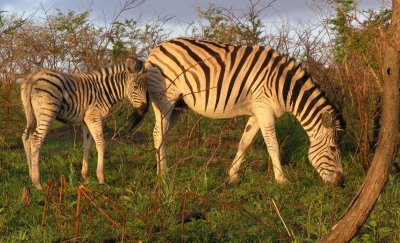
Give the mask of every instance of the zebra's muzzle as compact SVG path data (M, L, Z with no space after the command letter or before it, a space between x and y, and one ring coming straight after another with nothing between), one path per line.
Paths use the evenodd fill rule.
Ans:
M146 102L141 102L141 105L140 106L136 108L137 112L138 115L143 117L147 112L149 107L149 105L150 101L149 103L150 97L149 99L149 94L150 93L146 92Z
M148 110L148 101L147 103L143 103L138 107L136 107L130 116L129 119L131 122L129 128L129 130L132 130L134 128L142 121Z
M136 107L136 112L139 116L143 116L147 113L148 109L148 103L142 103L137 109Z
M335 186L344 187L344 180L345 178L342 172L337 172L336 175L333 185L334 184Z

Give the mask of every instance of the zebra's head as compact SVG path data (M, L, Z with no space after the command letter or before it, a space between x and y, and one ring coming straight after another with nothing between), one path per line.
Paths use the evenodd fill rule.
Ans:
M340 185L343 183L344 179L341 157L339 146L339 137L344 131L344 123L339 114L333 114L329 112L324 112L321 117L321 123L313 137L310 139L311 141L309 152L309 160L317 171L326 184Z
M145 73L144 62L138 59L134 58L128 58L125 63L125 65L127 72L127 81L126 96L135 108L134 114L133 115L135 120L134 123L138 123L146 113L148 109L149 101L148 93L147 88L147 82Z

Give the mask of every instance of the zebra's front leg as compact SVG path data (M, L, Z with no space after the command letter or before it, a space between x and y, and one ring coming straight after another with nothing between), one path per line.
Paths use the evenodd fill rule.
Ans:
M272 161L275 178L278 183L283 184L287 183L288 181L285 176L282 169L279 152L280 152L278 141L276 136L275 125L275 115L272 108L266 107L262 107L264 108L259 107L256 111L256 115L261 129L264 140L267 146L267 149Z
M167 168L168 170L165 152L165 145L166 133L168 132L169 128L171 114L172 108L170 109L165 113L163 113L161 109L159 109L153 102L153 108L155 115L155 126L153 131L154 145L156 151L157 167L157 174L162 176L167 174Z
M104 167L104 161L105 143L103 135L102 123L102 119L100 114L98 112L94 111L92 112L88 112L85 114L84 121L86 124L90 133L94 140L95 144L98 154L98 160L96 173L98 180L100 184L104 184L104 171L103 173ZM84 170L83 167L82 170Z
M84 153L82 167L81 174L84 181L84 183L88 184L89 183L88 170L88 163L91 145L92 145L92 137L90 133L86 124L84 122L81 127L82 129L84 141L83 143Z
M241 165L244 160L244 156L247 149L252 143L257 133L260 129L257 119L255 116L251 116L246 125L241 139L238 148L238 150L229 171L229 180L228 185L233 185L238 183L239 181L238 173Z

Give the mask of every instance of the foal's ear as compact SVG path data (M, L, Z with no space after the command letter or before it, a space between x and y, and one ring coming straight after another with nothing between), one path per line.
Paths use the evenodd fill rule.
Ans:
M322 115L322 123L324 127L328 128L332 127L333 123L333 119L332 114L331 114L328 112L324 112Z
M144 70L144 65L143 61L140 60L136 58L127 58L125 62L126 67L127 65L128 70L130 73L141 72Z

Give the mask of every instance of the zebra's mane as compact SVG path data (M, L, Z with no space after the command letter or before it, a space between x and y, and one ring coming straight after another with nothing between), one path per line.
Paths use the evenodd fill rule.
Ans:
M109 64L105 66L101 67L98 68L88 72L75 72L63 73L63 74L71 76L71 77L80 78L84 76L100 77L102 74L106 73L110 74L106 80L110 80L111 77L115 77L124 72L127 71L127 66L122 63L117 63L115 64Z
M71 72L59 70L53 68L49 68L41 67L35 72L34 73L30 73L25 79L29 79L33 76L39 74L37 73L42 73L51 72L66 75L78 76L83 74L90 75L97 75L101 73L106 70L111 71L113 72L111 73L120 73L126 71L127 69L126 65L122 63L116 63L112 64L109 64L105 66L97 68L93 70L87 72L77 71L73 71Z
M122 63L110 63L112 64L108 64L102 67L100 67L92 71L87 73L87 74L96 73L103 73L103 71L107 71L105 70L112 71L114 73L120 73L126 71L127 69L126 65L125 65ZM115 72L116 71L118 72Z
M327 104L331 106L333 111L331 112L336 130L345 130L346 128L346 123L341 113L336 105L330 100L326 94L326 92L321 89L319 83L316 83L310 74L304 66L300 62L296 62L296 60L292 57L291 57L287 54L279 54L279 52L277 52L278 54L282 56L282 60L284 60L284 65L287 66L293 66L294 72L295 74L298 69L300 69L304 72L303 77L302 79L297 80L297 82L301 82L301 85L304 86L307 81L308 80L312 81L311 82L321 94L326 101Z

